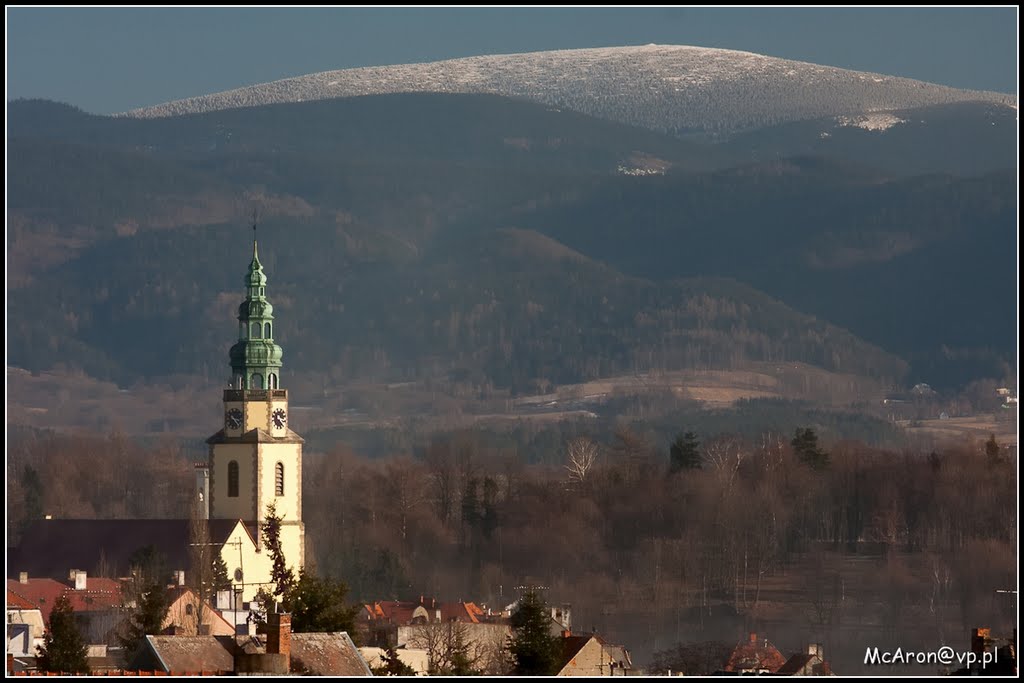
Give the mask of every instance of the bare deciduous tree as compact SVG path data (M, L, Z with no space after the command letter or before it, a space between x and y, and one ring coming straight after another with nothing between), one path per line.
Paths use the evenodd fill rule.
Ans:
M477 662L479 654L471 638L468 625L463 622L451 621L432 621L416 626L408 640L409 645L427 651L429 672L433 675L465 675L475 672L479 669Z
M730 487L745 455L739 438L732 435L722 435L711 440L704 444L703 449L704 460L709 464L711 470L716 472L722 479L727 488Z
M569 480L577 482L583 482L596 461L598 453L598 444L586 437L575 437L567 443L567 463L565 467L569 474Z

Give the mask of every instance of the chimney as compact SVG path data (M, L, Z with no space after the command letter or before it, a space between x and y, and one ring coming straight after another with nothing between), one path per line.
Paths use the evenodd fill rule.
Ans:
M985 651L985 644L989 637L991 632L989 628L977 628L972 629L971 646L972 652L977 655L978 661L982 661L982 656Z
M75 590L86 590L87 586L87 572L83 571L76 571L74 578L75 582Z
M267 654L280 654L290 658L291 615L288 613L273 613L268 615L268 636L266 650Z
M750 632L749 636L749 640L750 644L752 644L756 645L757 641L757 636L756 632Z
M562 631L562 637L564 638L568 638L572 636L571 631L566 629Z
M22 584L28 584L28 572L19 572L19 583Z

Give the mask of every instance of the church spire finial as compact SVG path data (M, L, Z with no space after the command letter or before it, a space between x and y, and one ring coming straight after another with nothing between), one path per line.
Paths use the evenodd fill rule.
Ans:
M258 245L257 241L256 232L258 220L258 214L256 208L253 211L253 221L252 225L253 233L253 262L258 264Z

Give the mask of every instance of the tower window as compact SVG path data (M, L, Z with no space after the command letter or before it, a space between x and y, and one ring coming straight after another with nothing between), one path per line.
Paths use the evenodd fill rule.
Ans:
M264 324L264 338L270 339L272 338L271 329L271 325L269 322Z
M254 373L251 378L250 388L255 389L263 389L263 379L262 375L258 373Z
M275 495L280 497L284 495L284 468L282 463L278 462L275 467Z
M251 326L251 338L255 339L259 339L261 336L261 326L259 322L254 322Z
M230 461L228 465L228 497L239 497L239 466L237 461Z
M278 381L276 373L270 373L268 376L268 388L273 389L278 389Z

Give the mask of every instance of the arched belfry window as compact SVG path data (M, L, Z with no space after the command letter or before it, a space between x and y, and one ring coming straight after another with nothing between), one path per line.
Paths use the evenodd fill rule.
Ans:
M254 322L251 326L251 333L250 337L253 339L257 339L261 338L261 326L259 322Z
M264 324L264 338L268 339L272 339L271 328L271 324L268 322Z
M284 496L284 468L282 463L278 462L275 467L275 496Z
M239 466L237 461L229 461L228 468L228 497L239 497Z
M263 389L263 378L261 374L257 373L253 373L251 377L251 381L250 386L251 389Z
M268 388L273 389L278 389L278 379L276 373L270 373L268 376Z

